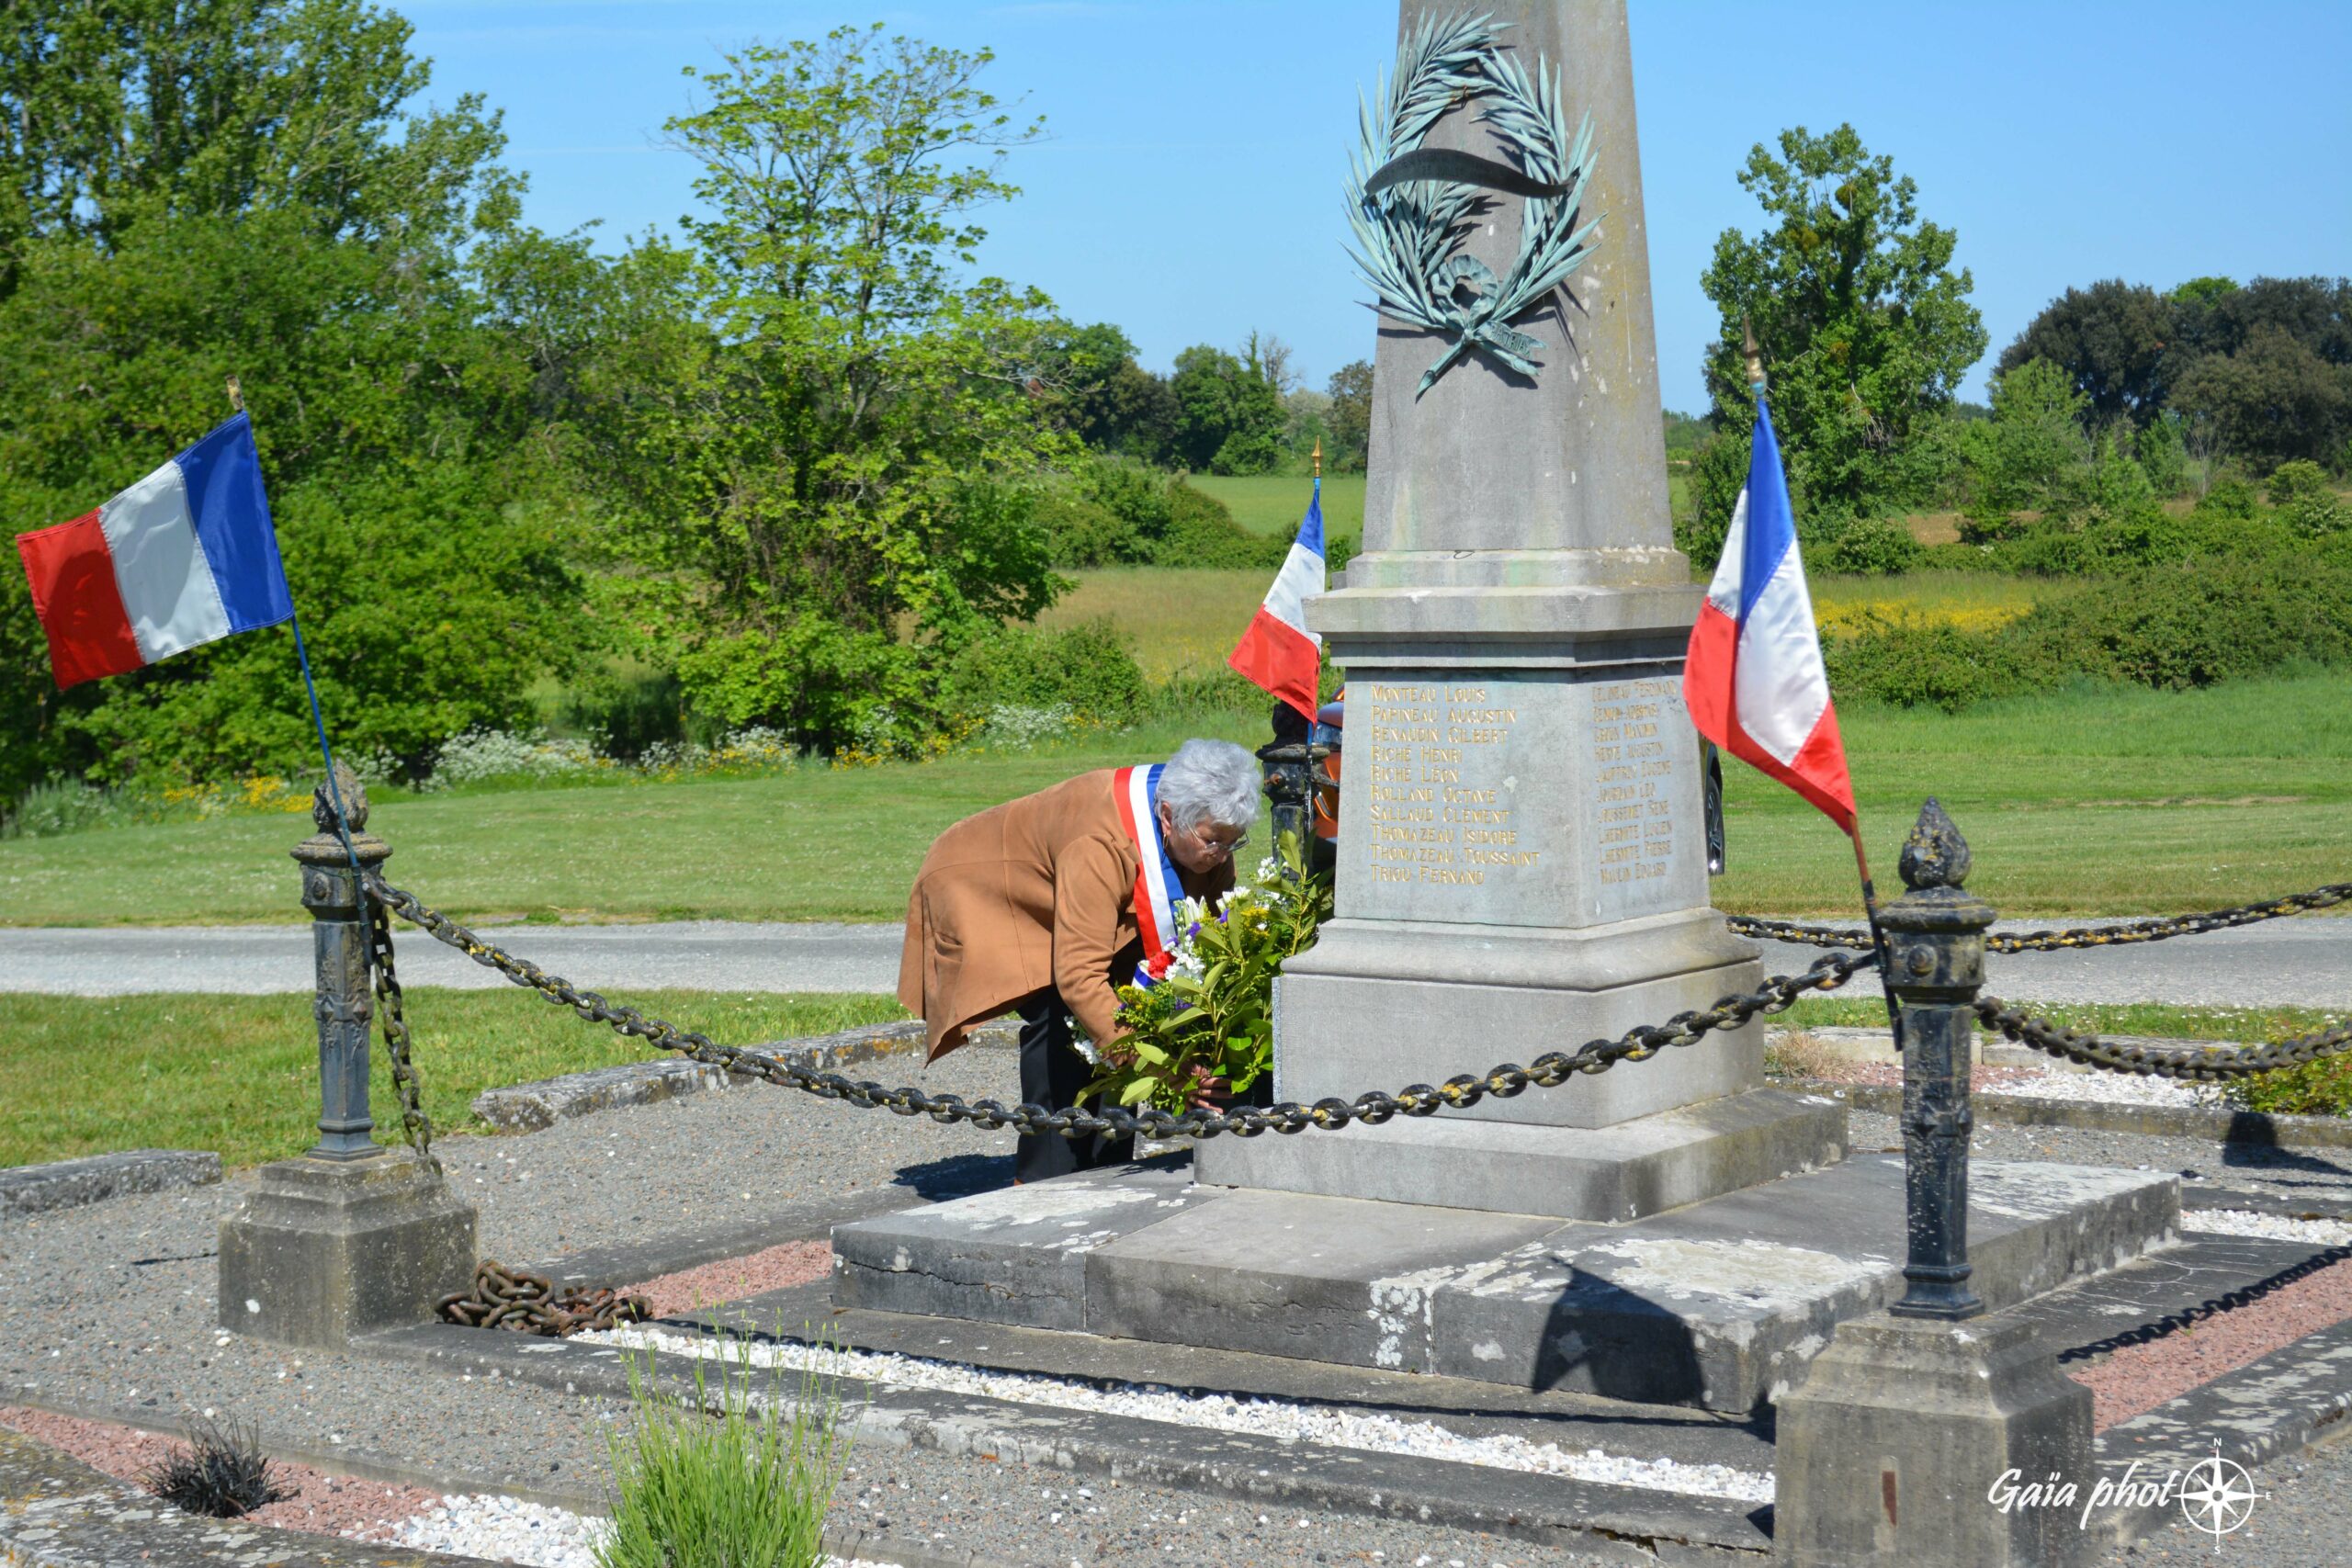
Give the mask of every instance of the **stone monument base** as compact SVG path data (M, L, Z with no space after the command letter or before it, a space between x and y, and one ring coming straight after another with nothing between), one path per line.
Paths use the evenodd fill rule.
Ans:
M1203 1184L1348 1196L1391 1202L1594 1221L1629 1221L1837 1163L1847 1154L1846 1107L1831 1100L1758 1088L1589 1130L1441 1115L1350 1128L1342 1136L1263 1134L1249 1139L1223 1137L1203 1145L1194 1155L1196 1177Z
M475 1265L477 1211L452 1194L440 1175L404 1148L348 1161L298 1157L263 1167L258 1190L220 1224L219 1323L224 1328L277 1344L319 1348L341 1348L356 1336L431 1320L439 1297L468 1288Z
M1061 1178L840 1226L834 1232L836 1304L1268 1354L1748 1414L1787 1392L1842 1321L1881 1309L1903 1293L1904 1168L1899 1156L1869 1156L1620 1224L1198 1184L1182 1156ZM1972 1285L1993 1310L2116 1266L2178 1237L2179 1188L2172 1176L2033 1163L1980 1162L1972 1168Z

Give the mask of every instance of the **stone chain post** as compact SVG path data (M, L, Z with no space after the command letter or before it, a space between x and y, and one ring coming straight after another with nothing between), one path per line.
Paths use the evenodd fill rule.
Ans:
M348 816L349 849L336 829L333 799L323 783L314 797L313 818L320 830L291 852L301 867L303 902L313 916L321 1100L318 1142L301 1156L263 1166L251 1191L219 1225L219 1323L224 1328L279 1345L336 1349L374 1332L431 1321L440 1298L467 1288L476 1261L477 1212L449 1190L438 1167L409 1151L376 1145L368 1103L371 1006L367 895L352 860L369 871L390 856L389 845L364 831L368 807L359 780L338 764L336 784Z
M2061 1374L2027 1319L1989 1313L1969 1287L1966 1215L1973 999L1982 983L1985 934L1995 910L1962 889L1971 862L1967 845L1938 802L1927 802L1900 858L1906 894L1880 912L1887 943L1885 981L1900 1003L1904 1035L1907 1255L1905 1296L1887 1310L1842 1321L1797 1388L1777 1400L1774 1559L1781 1568L2076 1568L2097 1549L2073 1507L1996 1507L1988 1489L2001 1476L2061 1477L2088 1491L2096 1478L2090 1390Z
M362 783L337 762L337 784L348 816L349 851L334 829L333 801L323 784L314 795L313 818L319 831L289 852L302 868L302 902L313 917L315 994L321 1085L320 1141L308 1152L311 1157L342 1160L374 1157L385 1152L373 1139L369 1102L372 1008L366 897L360 875L379 866L392 852L381 839L364 832L369 808Z
M1962 889L1972 861L1967 843L1937 801L1929 799L1901 852L1900 872L1908 891L1880 914L1888 946L1885 982L1901 1004L1904 1075L1902 1122L1906 1166L1906 1292L1890 1310L1898 1316L1958 1320L1983 1313L1984 1305L1968 1287L1967 1208L1974 1019L1973 1005L1984 980L1984 932L1996 918L1993 908Z

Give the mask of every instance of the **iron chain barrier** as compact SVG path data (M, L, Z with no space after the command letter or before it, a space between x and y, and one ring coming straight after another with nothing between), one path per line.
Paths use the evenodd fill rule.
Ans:
M2104 1070L2189 1081L2219 1081L2298 1066L2352 1048L2352 1022L2341 1022L2285 1040L2259 1044L2204 1047L2156 1045L2109 1041L2021 1011L1996 997L1980 997L1972 1004L1980 1021L2013 1041L2055 1056Z
M1417 1083L1393 1094L1375 1090L1349 1100L1328 1097L1308 1107L1289 1101L1268 1108L1193 1109L1180 1115L1157 1108L1050 1111L1030 1102L1009 1108L989 1098L972 1101L909 1086L888 1089L741 1047L721 1044L585 990L506 953L370 871L364 882L374 901L450 946L589 1021L607 1023L621 1033L732 1073L866 1109L885 1108L904 1116L927 1115L936 1122L1074 1138L1103 1134L1165 1140L1342 1129L1354 1121L1375 1126L1399 1114L1420 1116L1564 1083L1576 1076L1602 1072L1621 1062L1639 1062L1765 1014L1780 1013L1806 992L1833 990L1878 963L1876 954L1826 955L1801 975L1775 976L1756 990L1724 998L1708 1010L1681 1012L1662 1024L1639 1026L1614 1040L1594 1039L1567 1053L1548 1052L1525 1067L1505 1063L1480 1076L1460 1075L1438 1086ZM398 1030L405 1050L405 1025L397 1022L397 987L385 1027ZM382 940L383 975L390 976L389 927ZM420 1110L414 1131L430 1137Z
M433 1126L422 1100L421 1083L412 1059L412 1042L404 1016L404 998L396 974L389 916L382 901L372 896L367 898L368 957L378 1017L385 1041L392 1081L401 1108L404 1137L421 1158L438 1172L440 1164L431 1152Z
M2338 883L2269 900L2207 911L2121 922L2109 926L2018 931L1991 931L1984 935L1987 952L2011 953L2126 945L2224 930L2335 907L2352 899L2352 883ZM1726 917L1729 929L1743 936L1831 949L1867 950L1873 944L1870 931L1738 916Z

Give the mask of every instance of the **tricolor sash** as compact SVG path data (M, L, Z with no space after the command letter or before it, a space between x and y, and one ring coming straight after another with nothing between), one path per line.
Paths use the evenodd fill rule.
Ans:
M1172 961L1175 940L1175 904L1182 895L1176 869L1166 851L1156 809L1157 788L1165 764L1118 769L1114 778L1114 793L1122 824L1137 850L1138 866L1133 902L1146 958L1135 974L1137 985L1156 985Z

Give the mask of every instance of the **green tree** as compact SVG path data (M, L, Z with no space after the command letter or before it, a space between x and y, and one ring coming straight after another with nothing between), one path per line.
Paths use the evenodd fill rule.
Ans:
M1770 220L1760 235L1724 231L1701 283L1721 315L1722 331L1705 363L1716 429L1747 432L1755 415L1741 354L1742 320L1752 321L1768 366L1775 423L1794 485L1805 501L1798 520L1832 527L1844 518L1924 500L1939 477L1950 448L1940 429L1961 378L1988 342L1977 310L1968 301L1972 275L1951 266L1957 234L1917 216L1916 182L1895 175L1890 158L1871 156L1851 126L1820 135L1797 128L1781 133L1778 157L1758 143L1738 177Z
M626 262L623 298L642 299L657 329L622 336L627 350L602 367L578 456L608 514L605 533L668 634L668 652L698 711L718 721L781 724L815 744L903 742L928 723L937 670L973 637L1045 608L1059 587L1033 513L1032 494L1080 451L1034 384L1057 327L1043 295L976 273L979 209L1016 194L1000 175L1003 149L1033 137L978 82L991 57L843 28L820 40L742 48L698 77L708 102L666 125L673 144L695 158L704 212L686 220L690 254L648 241ZM660 301L681 295L687 308L665 318Z
M1975 543L2007 533L2014 512L2042 505L2061 473L2087 460L2090 448L2080 423L2090 400L2063 366L2038 357L2007 367L1994 378L1990 389L1992 418L1962 427L1962 441L1968 488L1964 536Z
M1242 357L1202 344L1179 354L1169 385L1175 410L1175 456L1186 468L1231 474L1264 473L1274 468L1286 415L1279 391L1265 371L1254 336Z
M462 96L452 110L401 116L398 108L427 86L428 64L408 54L409 23L356 0L62 0L59 5L15 8L0 28L0 292L9 288L28 241L70 235L111 243L136 223L159 217L222 216L270 209L299 210L315 233L401 243L458 228L492 182L509 217L520 184L491 166L501 136L478 95Z
M1336 471L1361 471L1367 466L1374 368L1370 361L1360 359L1345 365L1332 375L1326 388L1331 403L1328 414L1332 440L1327 457Z
M2084 417L2094 427L2109 428L2125 420L2143 427L2158 415L2165 402L2165 369L2177 367L2177 357L2167 358L2167 348L2177 333L2175 303L2147 286L2128 284L2118 278L2095 283L2086 289L2071 288L2043 309L2002 355L1997 367L2003 374L2037 358L2060 367L2085 398Z
M2263 467L2297 457L2331 461L2352 427L2352 365L2332 364L2284 328L2266 322L2256 326L2234 352L2208 354L2195 361L2182 376L2174 400L2189 422L2211 422L2222 450Z
M0 510L23 529L83 513L223 417L225 377L244 378L293 591L337 728L349 739L417 756L437 739L416 725L506 722L529 711L522 689L571 657L560 513L511 521L546 479L544 436L567 393L560 369L578 357L577 311L556 303L582 272L582 247L521 231L496 120L469 98L448 114L400 115L426 80L401 19L345 0L173 4L79 0L0 29ZM46 773L284 772L314 761L286 633L275 630L215 644L133 674L56 694L21 573L0 570L0 800ZM382 634L383 618L429 615L414 640ZM444 627L458 627L465 659L430 652ZM350 558L355 541L400 552L401 559ZM448 502L436 518L395 495ZM416 570L458 573L435 586Z
M1120 329L1107 322L1057 333L1047 347L1042 372L1045 384L1063 400L1068 427L1096 450L1157 462L1165 457L1173 436L1174 412L1166 379L1143 369L1136 363L1134 344Z

